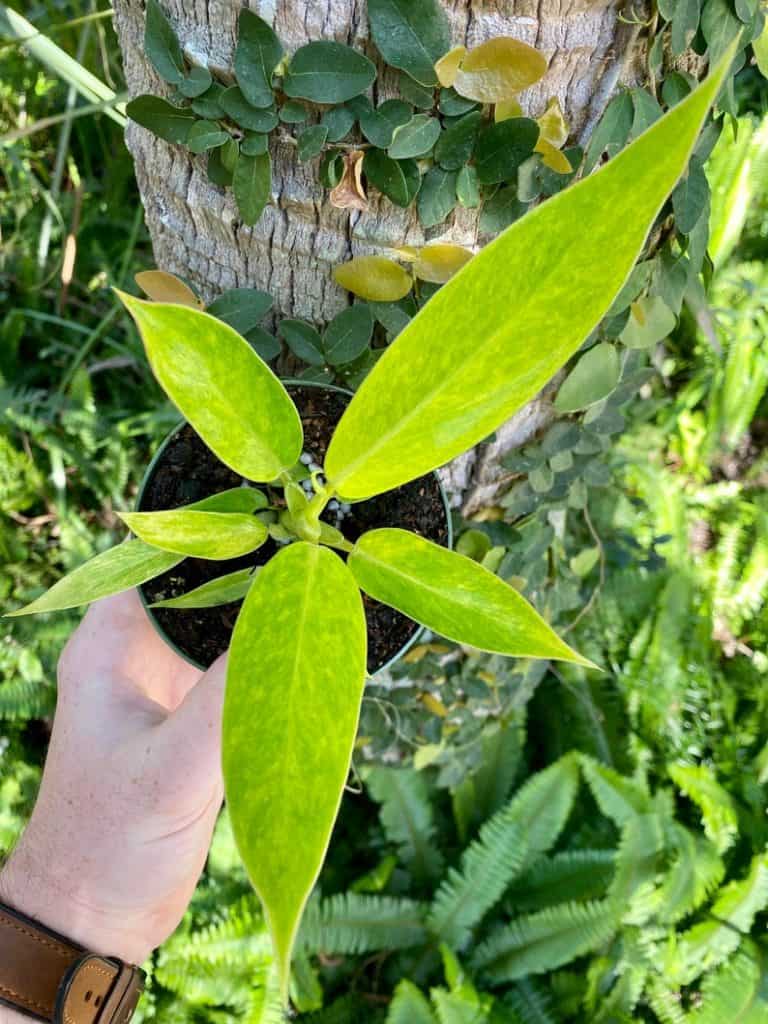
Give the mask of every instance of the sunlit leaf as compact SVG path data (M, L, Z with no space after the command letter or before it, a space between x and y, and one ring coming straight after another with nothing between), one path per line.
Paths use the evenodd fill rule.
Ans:
M533 150L542 156L542 161L545 166L559 174L568 174L572 172L573 168L567 156L550 143L540 137Z
M356 542L348 563L360 587L372 597L395 608L448 639L508 656L550 658L590 665L556 636L551 628L516 590L473 560L404 530L383 528L367 532Z
M619 379L620 369L618 353L614 345L604 342L596 345L583 355L559 389L555 402L555 408L560 412L571 412L586 408L607 396L616 386Z
M523 116L522 106L516 98L501 101L494 105L494 121L499 122L512 118Z
M183 560L181 555L158 550L139 540L132 540L116 546L96 556L74 570L56 583L43 595L22 608L6 613L6 617L63 610L86 604L140 585L168 570Z
M247 101L255 107L269 107L273 101L272 76L284 53L283 47L271 26L254 12L246 9L241 9L238 20L238 36L234 62L235 75L239 86Z
M373 40L388 65L400 69L421 85L434 86L438 81L434 65L450 47L450 26L440 0L419 0L418 4L410 0L368 0L367 6Z
M549 101L545 111L537 120L540 130L540 137L559 150L564 145L568 138L569 130L561 105L557 97L553 97Z
M366 625L360 593L348 568L330 549L300 542L285 547L262 569L247 596L235 626L229 658L223 725L223 766L226 794L236 842L253 884L261 898L272 936L286 998L292 949L302 912L322 865L346 781L355 737L366 668Z
M453 87L461 96L483 103L496 103L515 98L519 93L539 80L547 71L547 61L542 54L527 44L510 37L499 36L483 43L468 52L455 76Z
M460 274L438 291L385 352L355 394L336 429L325 459L330 483L345 500L358 500L388 490L439 466L486 437L535 394L578 349L609 308L630 273L658 211L684 169L703 120L727 70L727 57L704 83L595 174L562 191L518 221L474 258Z
M623 344L630 348L649 348L666 338L675 327L676 321L674 313L659 296L641 298L632 304L629 321L619 337Z
M238 557L256 549L267 539L267 529L259 519L252 515L180 509L148 512L118 513L132 532L142 540L161 550L198 558L221 560Z
M334 278L340 286L353 294L370 301L395 302L409 293L412 287L412 278L400 265L394 261L381 256L360 256L334 269Z
M214 607L241 600L246 596L256 577L254 569L244 569L230 573L209 581L178 597L154 602L150 607L159 608L193 609Z
M283 81L283 89L289 97L306 99L318 103L342 103L364 92L376 78L376 66L366 57L352 48L331 40L322 40L307 44L294 53Z
M201 301L188 285L173 274L158 270L140 271L135 276L136 283L152 301L186 305L199 310L202 306Z
M441 86L448 88L453 86L457 72L467 52L466 46L460 45L452 49L442 57L435 64L435 72Z
M430 282L441 284L446 282L472 258L473 253L464 247L449 243L432 243L422 248L419 253L414 265L414 272L419 279Z
M208 314L180 306L145 302L117 292L138 325L155 377L186 418L205 442L220 459L247 479L259 481L273 480L284 470L295 464L302 450L302 428L298 412L281 383L245 340L230 327Z

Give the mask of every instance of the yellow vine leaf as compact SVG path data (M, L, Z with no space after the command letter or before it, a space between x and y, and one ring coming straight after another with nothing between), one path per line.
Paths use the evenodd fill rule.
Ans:
M507 100L504 100L496 104L494 110L494 118L497 123L513 118L523 116L523 110L517 98L514 97Z
M473 254L470 250L458 245L449 243L432 243L422 248L414 265L414 273L418 279L431 283L442 284L446 282L472 258Z
M540 137L557 149L563 148L569 134L569 128L558 98L553 96L549 101L544 112L537 120L541 133Z
M462 62L467 53L467 48L461 45L452 49L436 62L435 69L440 85L446 88L453 86L457 73Z
M547 70L547 62L544 56L532 47L512 37L496 37L469 51L457 72L454 81L455 90L466 98L485 103L497 103L515 98L519 93L541 79Z
M137 273L134 278L136 283L152 301L170 303L188 306L197 309L204 309L203 304L191 288L175 275L159 270L150 270Z
M337 283L346 290L368 301L394 302L406 296L412 287L412 278L398 263L385 257L372 255L356 257L334 269L334 277Z
M571 164L567 157L556 147L546 140L540 137L534 148L535 152L539 153L545 166L559 174L565 174L570 173L573 169Z

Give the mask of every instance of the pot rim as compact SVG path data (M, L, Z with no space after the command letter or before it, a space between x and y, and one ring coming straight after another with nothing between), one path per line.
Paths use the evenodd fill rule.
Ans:
M148 482L154 470L174 436L187 421L182 417L171 429L161 443L146 467L137 495L135 506L136 511L141 511L141 505ZM186 662L203 671L208 670L178 646L166 633L146 599L141 584L137 589L142 604L154 629L165 643ZM368 678L373 678L392 667L421 639L427 628L418 623L418 627L414 633L390 659L372 673L367 673ZM453 548L453 526L451 512L446 492L437 470L431 471L437 483L446 519L447 531L447 541L446 546L449 550ZM355 393L341 386L313 381L307 381L296 378L285 378L280 381L286 387L292 386L309 387L338 392L353 397Z

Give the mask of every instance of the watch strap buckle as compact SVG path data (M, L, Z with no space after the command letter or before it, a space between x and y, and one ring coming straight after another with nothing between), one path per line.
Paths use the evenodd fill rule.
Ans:
M62 979L58 992L53 1017L53 1024L126 1024L130 1021L144 987L145 975L140 969L110 958L87 953L73 963Z

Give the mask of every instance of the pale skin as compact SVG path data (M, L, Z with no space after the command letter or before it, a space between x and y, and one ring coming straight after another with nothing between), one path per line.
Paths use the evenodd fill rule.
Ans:
M96 952L139 964L177 928L202 871L223 795L220 761L220 727L226 655L203 674L174 653L156 634L134 590L94 604L71 637L59 661L57 709L40 792L28 827L0 874L0 900ZM29 1019L0 1006L0 1024L18 1024Z

